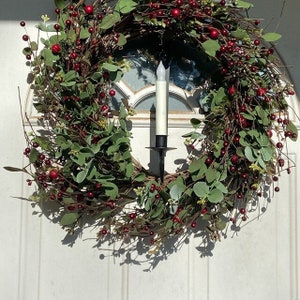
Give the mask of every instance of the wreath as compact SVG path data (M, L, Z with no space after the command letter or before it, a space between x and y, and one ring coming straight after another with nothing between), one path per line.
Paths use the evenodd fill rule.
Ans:
M70 233L89 224L98 228L98 242L105 240L143 239L146 244L158 246L168 237L206 231L213 241L218 240L229 223L246 222L252 201L264 196L264 191L273 189L279 192L278 179L282 171L290 172L293 163L284 152L287 140L297 140L297 129L289 118L287 97L294 94L292 86L282 78L272 44L281 37L276 33L265 33L259 26L259 21L248 17L247 12L252 4L239 0L165 0L151 2L144 0L120 0L114 5L104 0L97 0L90 4L79 1L55 0L57 21L52 24L45 15L37 28L46 33L46 37L39 39L43 49L38 50L38 43L32 40L27 33L22 36L27 44L23 51L30 68L28 79L34 94L33 104L40 115L39 123L44 129L38 130L33 127L25 135L27 143L24 153L30 163L22 169L6 167L9 171L22 171L29 175L28 186L34 182L37 188L30 199L41 206L52 203L51 213ZM143 167L131 154L131 135L127 122L134 110L124 98L118 109L113 109L112 103L116 93L115 85L131 65L118 53L132 41L156 35L161 41L163 50L154 54L154 61L158 62L167 52L171 41L179 41L192 48L214 66L210 75L211 85L199 106L199 112L205 115L203 119L191 118L192 131L184 135L183 140L189 150L187 156L188 168L172 174L164 174L162 180ZM23 20L20 24L26 31L26 25ZM206 224L199 228L197 222Z

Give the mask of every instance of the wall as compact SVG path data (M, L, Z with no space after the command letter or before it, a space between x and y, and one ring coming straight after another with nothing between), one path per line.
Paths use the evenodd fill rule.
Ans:
M25 44L21 39L23 32L19 25L19 19L32 20L53 8L51 1L23 1L11 0L0 10L1 70L1 80L0 139L1 143L0 168L0 187L1 199L0 222L0 299L29 300L110 299L135 299L201 299L212 300L242 298L246 300L258 300L281 299L299 300L300 291L299 282L300 259L299 224L300 207L297 203L300 193L298 184L300 175L299 142L291 145L289 149L298 166L290 176L284 175L281 179L282 190L269 202L263 203L261 208L267 208L267 212L246 226L232 238L231 233L211 251L213 246L203 249L198 239L185 240L181 248L177 250L168 245L165 250L173 253L169 257L162 255L154 260L152 272L147 272L151 266L134 256L126 257L116 250L113 256L111 251L98 251L93 239L84 240L80 238L75 242L69 238L65 239L65 234L57 224L51 224L48 219L32 216L33 211L29 203L18 198L29 193L20 174L6 173L1 167L5 165L23 166L22 151L24 145L18 102L18 86L23 101L26 97L27 88L24 81L27 72L23 57L19 52ZM285 35L278 48L286 64L294 66L289 70L299 92L300 87L297 83L300 75L296 72L300 66L297 27L297 13L300 7L300 2L289 0L286 4L279 29ZM255 0L256 6L251 15L265 18L265 24L269 23L273 17L278 18L283 1L276 0ZM272 32L277 20L268 26ZM93 236L94 232L88 229L87 235Z

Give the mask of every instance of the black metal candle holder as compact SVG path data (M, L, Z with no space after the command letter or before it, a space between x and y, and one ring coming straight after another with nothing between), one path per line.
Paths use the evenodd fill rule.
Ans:
M165 156L167 151L176 149L177 148L167 147L167 135L156 135L155 138L155 147L146 147L148 148L155 151L159 153L159 177L162 184L164 180L165 164Z

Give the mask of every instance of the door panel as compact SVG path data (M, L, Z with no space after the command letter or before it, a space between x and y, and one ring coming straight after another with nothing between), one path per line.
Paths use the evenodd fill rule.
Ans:
M137 250L129 256L118 250L120 245L103 245L102 251L96 247L95 232L92 228L85 228L83 236L79 236L75 241L70 238L65 239L66 234L58 224L52 224L45 216L33 215L33 209L30 203L16 197L27 197L33 190L25 185L25 177L0 169L1 176L0 245L0 279L1 299L22 300L72 300L76 299L103 300L138 300L167 299L184 300L205 299L209 300L230 299L259 300L278 299L299 300L299 267L300 262L299 225L300 206L297 202L300 197L299 183L300 173L300 161L299 157L300 141L290 144L289 152L298 167L293 168L291 175L283 174L280 179L281 191L272 197L270 202L262 200L260 210L266 207L266 212L259 216L257 211L251 214L252 219L239 232L228 230L227 237L213 245L203 248L202 239L197 237L182 241L178 249L174 249L172 243L166 244L163 254L148 261L147 254L137 255ZM16 22L0 22L0 39L6 41L2 46L2 54L0 58L2 69L1 107L0 114L1 125L0 135L1 147L0 166L8 165L21 166L25 164L22 159L22 150L25 146L20 119L17 86L20 86L23 103L28 88L24 82L26 71L23 58L20 54L23 44L20 38L23 33ZM146 147L151 145L150 126L140 121L134 124L132 145L134 154L146 167L150 161L155 166L155 156ZM186 122L173 120L171 124L169 134L169 146L178 148L167 153L166 160L167 171L173 172L176 168L174 160L186 157L186 150L180 136L188 130ZM292 107L299 112L298 101L293 98ZM297 121L298 130L300 125Z

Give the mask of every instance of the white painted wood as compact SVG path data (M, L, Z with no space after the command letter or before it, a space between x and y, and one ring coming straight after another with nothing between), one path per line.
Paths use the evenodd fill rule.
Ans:
M32 216L33 210L30 204L14 197L27 196L32 189L27 187L22 176L4 171L2 165L23 166L22 151L24 144L19 111L17 87L20 86L23 100L27 90L24 80L27 73L20 50L24 45L21 39L23 32L16 21L0 21L0 33L1 47L0 63L1 67L1 101L0 118L1 122L0 139L1 143L0 168L1 183L0 236L0 299L23 300L75 300L79 299L100 300L150 300L154 299L197 300L241 299L248 300L299 300L300 294L299 272L300 268L300 209L299 200L300 160L299 156L300 142L290 143L289 150L297 165L290 175L284 174L280 179L280 192L273 197L270 203L262 203L268 210L258 218L252 221L233 237L229 231L227 238L216 244L213 250L202 258L199 250L201 239L192 237L175 252L171 247L166 248L174 253L157 258L151 270L148 263L143 263L144 258L135 256L127 257L121 254L117 257L112 255L113 248L101 251L95 247L95 239L84 239L79 237L73 245L66 244L65 235L58 224L52 224L46 217ZM136 122L137 132L133 131L134 137L132 145L137 157L146 164L150 159L150 152L144 148L150 144L148 125L143 121ZM167 153L167 166L171 172L175 168L173 161L180 156L185 157L185 150L179 138L186 130L183 119L179 122L181 129L176 128L176 122L172 120L170 131L169 145L178 149ZM94 237L96 232L88 228L83 237ZM298 101L294 98L292 105L299 113ZM253 218L258 215L254 211ZM36 4L31 0L30 5ZM300 125L297 121L298 130Z

